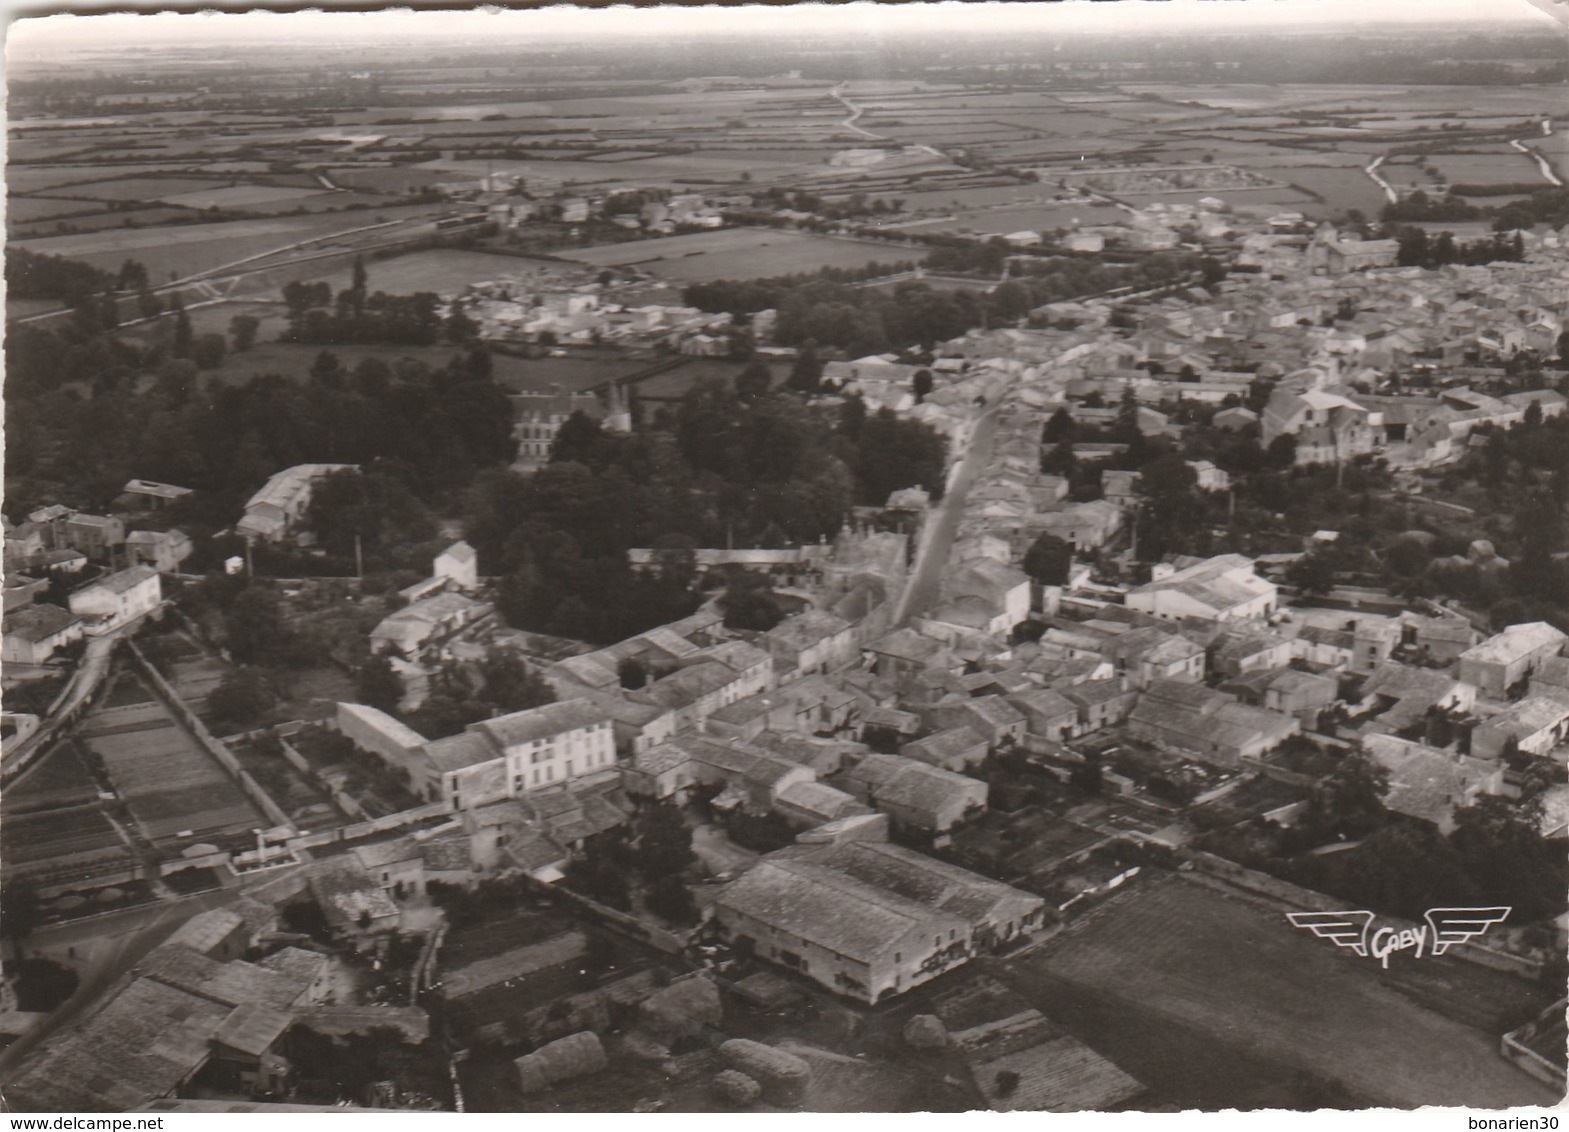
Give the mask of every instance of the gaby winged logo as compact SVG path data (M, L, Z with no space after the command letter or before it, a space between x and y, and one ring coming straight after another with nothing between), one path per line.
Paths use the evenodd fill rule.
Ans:
M1354 952L1358 956L1376 958L1387 970L1390 954L1410 949L1418 959L1427 954L1440 957L1452 946L1480 937L1492 926L1505 920L1512 909L1504 906L1488 907L1443 907L1429 909L1425 915L1425 926L1397 929L1385 926L1374 929L1375 913L1367 910L1286 913L1293 926L1309 929L1315 935Z

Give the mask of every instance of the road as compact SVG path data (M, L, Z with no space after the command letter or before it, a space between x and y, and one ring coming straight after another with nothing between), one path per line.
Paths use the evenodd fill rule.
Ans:
M937 599L967 497L980 470L990 463L998 421L1000 399L977 420L965 453L953 471L943 499L932 512L923 527L916 563L894 619L894 628L903 626L913 617L926 611Z
M841 123L844 127L865 138L876 140L885 140L882 135L878 135L856 125L856 121L864 114L864 109L856 106L841 93L847 84L845 80L829 92L830 96L840 102L847 109L848 117Z
M1385 155L1380 155L1364 169L1364 173L1379 186L1390 203L1398 203L1399 195L1392 185L1377 172L1378 168L1385 161Z
M1563 183L1553 171L1547 159L1538 152L1528 147L1520 139L1510 140L1510 146L1519 152L1535 160L1544 179L1553 186L1561 187Z

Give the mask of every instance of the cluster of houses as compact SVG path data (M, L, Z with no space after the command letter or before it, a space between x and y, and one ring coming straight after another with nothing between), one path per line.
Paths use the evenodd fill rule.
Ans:
M36 508L20 524L4 519L5 565L3 643L0 659L11 665L42 666L63 649L85 637L120 630L158 607L162 600L160 575L175 573L192 552L191 538L178 529L157 529L158 514L190 494L190 489L133 478L125 486L110 515L95 515L56 504ZM68 580L71 586L64 606L50 601L51 578Z

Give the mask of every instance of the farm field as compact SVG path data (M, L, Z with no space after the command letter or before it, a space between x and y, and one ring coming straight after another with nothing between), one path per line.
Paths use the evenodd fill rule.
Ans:
M149 841L174 848L198 839L248 831L266 822L223 771L156 701L102 710L87 715L77 735L102 759L115 786Z
M391 294L409 294L421 291L431 291L441 294L460 292L471 283L495 281L505 277L527 278L541 273L560 274L575 270L572 266L541 259L458 249L443 248L409 253L384 259L366 259L367 285L371 292L382 291ZM353 268L347 267L323 277L336 292L351 285Z
M1028 207L962 211L947 217L913 221L899 228L916 232L1004 234L1025 230L1048 232L1056 228L1114 224L1126 213L1112 205L1054 206Z
M814 271L824 266L858 268L874 262L889 264L924 259L924 250L777 230L736 228L694 234L652 239L562 253L563 257L598 267L633 265L662 277L689 282L719 279L752 279Z
M719 380L730 384L746 363L737 359L695 358L678 367L661 373L635 385L638 397L645 400L677 400L684 396L692 387L705 380ZM790 368L786 362L764 360L776 386L784 380Z
M1538 164L1526 155L1510 149L1495 153L1471 154L1428 154L1425 160L1453 184L1539 184L1546 187L1547 183L1541 176Z
M109 864L128 863L132 854L110 820L94 804L68 809L56 809L34 814L8 814L0 835L0 850L9 866L30 865L58 859L63 867L71 857L89 858L96 871L104 871Z
M48 805L78 804L95 800L99 789L72 744L59 743L5 790L2 809L7 814Z
M1433 994L1405 994L1400 973L1331 946L1291 926L1280 911L1169 873L1141 882L1022 959L1005 963L1000 977L1092 1047L1117 1050L1117 1063L1171 1103L1187 1107L1254 1107L1298 1073L1336 1084L1359 1103L1407 1108L1431 1104L1490 1108L1556 1102L1554 1092L1497 1055L1498 1032L1465 1024L1427 1005ZM1550 997L1529 983L1457 961L1428 958L1420 961L1442 974L1457 999L1486 998L1500 1013ZM1237 1060L1228 1072L1219 1058Z
M238 207L243 208L284 203L297 205L311 198L335 195L318 187L313 189L260 184L221 185L213 184L195 190L162 195L158 198L169 204L201 209Z
M144 262L152 279L159 280L209 270L239 259L302 241L390 220L426 215L434 211L433 206L403 206L337 215L293 216L52 236L16 242L29 251L78 259L104 269L117 269L127 257Z

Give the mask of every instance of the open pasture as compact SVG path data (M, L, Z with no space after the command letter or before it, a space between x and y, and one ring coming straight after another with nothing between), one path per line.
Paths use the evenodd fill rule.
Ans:
M1006 981L1089 1044L1118 1051L1119 1065L1156 1088L1185 1089L1184 1079L1223 1081L1239 1095L1183 1099L1205 1107L1251 1107L1248 1077L1193 1073L1190 1066L1225 1049L1268 1062L1275 1083L1292 1071L1334 1081L1374 1106L1460 1105L1486 1108L1555 1103L1555 1093L1497 1055L1498 1033L1457 1020L1458 1006L1429 1006L1431 994L1406 994L1405 980L1442 977L1450 1000L1482 999L1501 1012L1547 1002L1552 995L1522 980L1451 959L1423 958L1424 971L1409 976L1394 961L1390 972L1293 927L1280 910L1172 874L1144 881L1021 960L1007 963Z
M780 230L739 228L631 242L564 253L564 257L599 267L635 265L643 270L671 279L691 282L721 279L754 279L816 271L823 267L860 268L877 261L886 264L924 259L923 250Z

